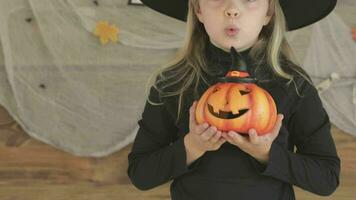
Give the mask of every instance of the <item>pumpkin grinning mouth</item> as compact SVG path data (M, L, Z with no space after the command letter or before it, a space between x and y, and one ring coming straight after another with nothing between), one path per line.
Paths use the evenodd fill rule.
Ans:
M245 114L249 109L243 109L239 110L239 113L238 114L234 114L230 111L226 112L228 111L223 111L219 110L219 113L214 112L213 108L209 103L208 105L208 109L210 113L214 116L218 118L225 119L234 119L239 117Z

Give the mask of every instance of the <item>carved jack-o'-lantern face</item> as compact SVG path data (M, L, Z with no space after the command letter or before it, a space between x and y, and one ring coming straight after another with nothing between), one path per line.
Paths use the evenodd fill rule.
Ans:
M222 93L226 92L219 86L217 86L212 93L209 98L209 100L207 104L208 108L208 111L214 116L221 119L234 119L239 117L245 114L249 109L248 107L242 108L236 108L238 109L237 113L235 113L231 110L226 110L222 109L221 110L219 105L215 105L216 102L220 100L217 99L226 95L222 94ZM242 96L249 94L252 91L246 90L241 90L239 89L235 91L230 91L234 93L236 92L236 99L239 99L246 98ZM222 103L226 105L230 105L226 107L230 108L233 101L229 102L230 101L229 100L225 98L225 102ZM213 110L215 109L214 108L220 108L218 109ZM217 110L219 111L214 111Z
M250 83L219 83L207 89L198 102L196 112L196 119L198 123L206 122L217 127L220 131L226 131L233 130L240 133L247 133L249 128L255 128L259 135L265 134L272 129L277 117L276 107L272 97L266 91L254 84Z

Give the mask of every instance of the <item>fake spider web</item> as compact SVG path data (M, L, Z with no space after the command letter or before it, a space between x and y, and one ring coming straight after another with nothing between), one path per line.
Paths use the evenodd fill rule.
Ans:
M185 24L155 12L143 6L128 6L126 0L99 0L99 7L90 0L1 0L0 8L0 102L29 135L63 150L80 156L104 156L120 149L132 142L137 130L137 122L142 112L146 96L144 89L149 76L153 71L171 59L182 44L185 31ZM311 75L315 83L320 86L321 95L324 105L330 116L332 122L345 131L355 135L356 125L354 97L355 93L355 42L351 40L350 31L351 21L346 25L345 20L356 20L354 1L339 0L339 12L335 12L321 21L309 27L289 33L288 37L297 54L304 62L303 66ZM104 19L119 28L119 42L103 46L93 34L96 22ZM327 80L333 74L334 79ZM337 14L342 14L342 21ZM335 77L340 79L335 82Z
M356 136L356 60L356 41L352 40L351 28L356 25L356 2L349 0L339 0L336 8L332 13L322 20L307 28L291 32L288 36L290 42L296 51L302 63L303 68L308 72L317 88L323 104L330 117L331 122L344 131L352 135Z
M132 141L134 136L132 133L142 112L146 97L145 86L150 74L158 67L165 63L173 57L178 47L182 45L184 30L184 23L165 17L142 6L127 5L128 0L100 0L97 6L90 0L0 0L0 36L1 40L0 57L0 103L22 127L31 136L59 148L77 155L88 156L103 156L123 148ZM102 20L108 21L119 28L118 43L110 43L104 46L99 41L93 33L96 23ZM167 27L161 24L168 24L172 27ZM160 23L153 24L152 20Z

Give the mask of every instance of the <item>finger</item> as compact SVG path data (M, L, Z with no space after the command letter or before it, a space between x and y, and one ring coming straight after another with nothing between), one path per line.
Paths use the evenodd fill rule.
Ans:
M226 142L226 139L224 138L223 138L219 139L219 141L217 143L217 144L219 147L224 143Z
M271 139L273 140L278 136L279 132L280 129L282 125L282 121L284 117L283 114L278 114L276 123L270 135Z
M209 139L210 144L211 143L214 144L219 141L219 140L221 137L221 131L217 131L214 136Z
M254 144L259 144L260 142L259 138L260 140L260 138L257 134L256 130L254 129L250 129L249 132L249 138L251 143Z
M229 137L227 132L223 132L222 134L222 138L224 138L227 142L232 143L233 142L231 137Z
M238 145L242 145L247 142L247 139L243 137L239 134L233 131L229 131L228 134L228 136L232 139L234 143Z
M227 134L227 132L223 131L222 130L222 135L225 139L225 137Z
M226 141L230 142L227 140L229 139L228 132L222 132L222 139L223 137Z
M190 114L189 119L190 122L189 127L192 132L200 134L207 128L209 127L209 124L206 123L199 127L199 125L197 123L196 119L196 115L195 110L196 112L197 101L194 101L191 107L190 108L190 112L189 110Z
M262 143L268 143L272 141L272 137L270 136L268 135L270 134L264 134L266 135L259 136L259 142Z
M196 125L196 132L199 136L200 135L209 128L209 124L205 122L201 124L200 123L197 127Z
M216 127L212 126L205 130L201 135L202 140L206 142L207 141L214 135L217 130Z
M228 136L228 134L221 136L228 142L233 144L234 143L231 137Z
M228 142L232 144L237 145L234 138L232 137L234 136L230 136L228 132L224 138L228 141Z
M195 100L190 108L189 113L190 111L190 115L189 120L190 124L195 125L196 125L195 112L197 102Z

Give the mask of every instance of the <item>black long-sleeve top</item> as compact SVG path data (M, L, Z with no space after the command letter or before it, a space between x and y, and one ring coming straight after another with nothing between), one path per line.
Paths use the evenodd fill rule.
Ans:
M270 93L276 103L277 111L285 116L278 137L272 142L268 163L262 164L236 146L226 142L217 151L208 151L202 156L187 166L186 153L184 142L184 137L189 131L189 108L197 97L193 95L186 95L180 120L176 123L178 96L165 99L163 105L151 105L147 101L142 116L138 122L139 128L131 151L128 156L129 166L127 172L133 184L140 190L147 190L165 183L173 179L170 189L172 200L258 200L262 199L275 200L279 199L284 200L295 199L292 184L318 195L329 195L334 192L339 184L340 162L330 130L330 121L315 87L300 77L296 79L296 85L302 97L298 96L293 84L286 86L282 79L271 76L262 76L269 73L265 70L259 71L250 66L249 71L259 79L258 85ZM226 73L231 63L230 54L209 43L206 52L210 68L217 73L204 73L213 85L217 80L217 74L221 75ZM149 98L156 103L162 100L155 89L151 88ZM198 97L210 86L202 83L200 87ZM241 54L247 59L248 49Z

